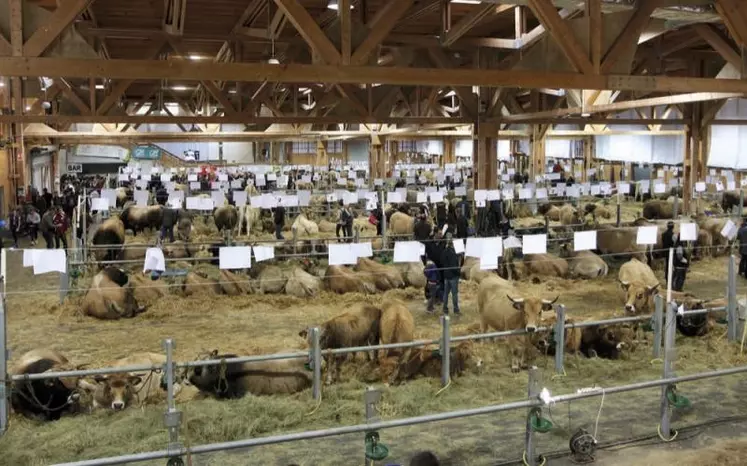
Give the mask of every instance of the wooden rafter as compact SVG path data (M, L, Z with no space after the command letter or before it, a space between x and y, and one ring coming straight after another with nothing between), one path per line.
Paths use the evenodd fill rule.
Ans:
M717 10L735 41L742 47L747 47L747 10L742 0L717 0L715 4Z
M42 110L42 104L46 101L50 101L57 97L62 91L63 85L59 81L55 81L55 83L50 87L40 96L36 99L30 107L28 114L39 114Z
M582 73L589 74L593 73L593 67L587 55L576 38L571 28L567 22L563 20L559 13L551 3L543 0L528 0L528 4L540 21L553 37L565 55L576 70Z
M136 79L145 80L178 79L189 81L214 80L244 82L322 83L333 84L337 83L356 84L377 83L410 86L465 86L582 89L613 89L621 91L712 92L747 93L747 80L660 76L598 75L552 71L506 70L497 69L400 67L305 65L292 63L279 66L260 63L205 63L182 60L116 60L53 58L0 57L0 68L5 76L88 78L92 76L114 79Z
M158 89L158 86L153 86L139 102L135 106L130 113L132 115L137 115L137 113L145 104L149 102L152 97L154 97ZM128 130L132 123L126 123L120 130L120 132L124 132Z
M740 69L742 65L742 60L740 55L724 36L716 28L711 25L705 24L696 24L692 26L698 34L723 58L729 63L733 65L735 68Z
M491 16L496 16L508 11L513 11L514 5L496 5L493 3L483 2L475 7L471 12L460 19L456 24L452 26L441 40L441 44L446 47L450 46L482 21Z
M347 65L351 63L352 45L352 36L350 0L339 0L338 11L340 22L341 46L341 59L343 65Z
M618 61L625 50L633 44L637 44L638 39L643 31L650 21L651 15L656 8L660 4L661 0L640 0L637 3L638 7L631 18L621 32L614 41L610 48L604 56L601 68L601 73L605 74L610 72L612 68Z
M556 109L549 111L544 111L505 116L504 119L508 121L527 121L537 118L551 118L569 115L578 115L582 113L611 113L625 110L666 105L700 102L740 97L742 94L734 93L712 92L703 92L701 93L691 93L626 101L605 105L596 105L585 108L580 107Z
M454 91L460 99L462 106L462 113L467 116L477 117L477 100L469 87L465 88L464 86L453 86ZM443 69L452 68L453 64L443 51L438 49L429 49L428 51L431 59L436 66Z
M79 96L68 82L61 78L61 83L62 91L66 98L83 114L91 114L91 109Z
M589 57L595 74L599 74L601 70L603 35L603 25L601 0L587 0L586 4L587 8L587 15L589 22Z
M377 15L371 23L369 32L365 39L357 48L351 58L351 64L356 65L361 65L367 62L372 52L377 48L396 25L407 10L412 4L414 0L389 0L389 1L377 14Z
M109 111L127 90L136 78L130 79L125 78L114 86L111 90L110 94L103 100L96 111L97 114L102 115ZM146 56L149 60L156 57L165 44L166 40L162 37L152 41L146 52ZM112 62L110 60L103 62Z
M50 17L46 24L38 28L30 38L25 43L23 49L24 56L31 57L36 57L42 55L47 48L59 37L62 32L70 26L77 16L78 16L90 5L93 0L67 0L62 2Z
M12 48L10 42L6 39L2 33L0 33L0 55L4 56L8 56L12 55Z
M339 64L341 60L340 54L336 48L322 30L314 19L300 3L299 0L275 0L276 4L283 12L296 29L301 36L314 51L326 63L332 65Z

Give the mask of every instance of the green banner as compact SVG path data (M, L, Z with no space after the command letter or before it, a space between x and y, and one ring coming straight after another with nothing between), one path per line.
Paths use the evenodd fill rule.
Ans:
M156 147L150 146L136 146L132 154L134 159L141 159L154 160L160 158L160 149Z

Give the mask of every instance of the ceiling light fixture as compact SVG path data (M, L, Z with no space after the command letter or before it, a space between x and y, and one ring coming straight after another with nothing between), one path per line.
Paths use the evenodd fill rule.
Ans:
M185 86L172 86L172 90L177 91L185 91L189 89Z
M106 87L102 84L96 84L95 87L95 89L100 90L104 90L105 88Z
M204 59L205 58L199 55L191 54L187 57L191 60L196 61Z
M339 7L338 0L330 0L327 6L328 9L335 10L335 11L339 10ZM350 5L350 9L353 10L354 6L351 1Z
M271 58L267 62L268 64L275 65L279 65L280 61L275 57L275 44L274 40L275 38L275 32L270 29L271 22L270 19L270 0L268 0L267 5L267 15L268 33L271 39Z

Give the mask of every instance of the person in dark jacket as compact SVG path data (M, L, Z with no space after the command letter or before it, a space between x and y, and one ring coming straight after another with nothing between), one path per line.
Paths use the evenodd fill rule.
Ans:
M467 196L462 196L462 200L458 203L457 208L468 221L471 219L471 210L470 205L467 199Z
M11 214L9 220L9 226L13 239L13 247L18 249L18 240L20 233L20 231L24 223L24 219L20 207L16 207L16 208Z
M59 249L61 244L66 251L68 249L67 236L67 231L69 227L69 221L61 206L57 205L54 211L53 219L55 238L55 247Z
M450 293L452 297L453 309L455 315L460 315L458 296L458 289L460 274L459 256L455 252L451 235L447 234L445 238L446 242L442 257L442 273L444 281L443 304L443 311L444 315L449 315L448 304L448 299Z
M447 222L447 217L446 202L439 202L436 207L436 224L439 231L441 231L443 227Z
M469 225L468 221L466 217L462 215L461 211L457 210L456 215L455 227L456 233L456 238L461 239L466 239L469 235Z
M737 235L739 242L739 250L741 258L739 266L739 274L747 279L747 219L745 219L742 224L738 231Z
M668 256L670 248L673 248L675 244L674 239L674 222L670 221L667 224L667 229L662 234L662 243L663 253L665 257L664 266L664 274L665 280L668 280L669 274L669 269L668 271L669 263Z
M425 297L427 301L427 307L426 312L430 313L434 313L434 306L438 298L439 280L439 272L436 265L432 262L429 261L424 270L424 272L427 281L425 289Z
M682 292L683 290L689 265L689 261L686 255L684 246L677 236L674 240L674 242L672 289L674 291Z
M276 239L284 240L284 236L282 234L282 230L284 226L285 222L285 208L280 205L273 209L274 215L274 219L275 233Z
M380 204L377 204L377 207L373 210L372 215L376 222L375 224L377 233L376 232L377 237L382 235L383 221L383 214L382 209Z
M163 210L162 224L161 229L161 239L163 242L168 234L169 242L174 242L174 227L178 220L178 210L166 206Z
M42 198L43 198L45 202L45 206L47 209L52 207L53 203L53 195L46 189L48 188L44 188L43 191Z
M40 226L40 230L44 239L46 243L47 249L53 249L54 247L55 230L54 219L54 209L50 208L49 207L42 217Z

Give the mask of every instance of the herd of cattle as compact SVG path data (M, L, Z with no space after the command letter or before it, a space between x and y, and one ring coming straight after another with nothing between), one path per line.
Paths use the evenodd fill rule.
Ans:
M553 305L561 298L524 295L513 279L548 276L553 277L594 279L608 275L609 265L599 254L630 259L619 268L618 279L625 295L620 305L629 314L650 314L660 283L647 261L646 248L636 244L636 226L648 224L665 227L656 221L667 217L667 201L651 200L643 210L647 217L623 229L597 223L597 251L572 252L567 242L556 254L525 255L520 259L505 258L499 273L481 270L478 259L465 258L462 268L462 278L476 283L479 322L467 328L466 333L523 329L526 335L500 339L510 356L507 366L517 372L539 353L554 354L553 334L536 330L553 324ZM422 262L387 265L362 257L355 266L320 266L312 260L302 260L289 266L262 262L241 273L215 269L219 275L216 279L190 269L176 291L186 296L205 293L230 295L285 293L300 297L314 296L323 290L339 293L355 292L369 294L407 287L422 288L426 285ZM11 403L17 413L54 420L66 413L86 412L99 408L117 411L165 396L162 370L91 377L68 377L12 383ZM244 363L225 363L191 368L178 373L177 400L205 396L234 398L246 395L292 394L311 387L312 374L305 359L293 359ZM376 304L364 304L319 325L321 349L329 349L413 341L416 322L406 304L387 296ZM106 266L95 275L80 304L87 316L107 320L136 317L173 288L154 287L150 276ZM141 258L145 252L124 246L127 229L136 234L146 228L159 229L162 206L140 207L126 205L120 215L111 217L96 227L91 243L105 247L96 253L119 259ZM642 331L635 324L566 328L565 352L614 359L634 349ZM437 347L432 346L364 355L381 381L396 384L420 376L434 377L441 373L441 358ZM12 370L13 376L78 368L59 352L39 349L23 355ZM700 215L693 220L699 224L698 251L712 253L725 252L729 243L719 234L726 220ZM609 207L592 203L581 209L569 205L541 207L540 213L569 226L588 213L596 218L611 218ZM218 229L250 228L260 217L258 209L223 206L215 210L212 216ZM219 243L205 251L205 247L190 247L191 217L184 215L177 228L181 241L164 245L165 257L186 258L202 252L215 258ZM453 345L450 353L452 378L482 365L475 353L476 345L469 341ZM678 318L678 328L684 335L697 336L705 334L712 325L712 317ZM106 366L165 365L165 356L153 353L140 353L110 363ZM389 228L392 235L411 235L415 219L402 211L391 212ZM348 355L326 355L324 367L328 384L340 379L341 367L351 359ZM691 308L723 307L723 300L704 301L685 293L674 293L676 299ZM299 215L292 226L310 236L327 226ZM237 355L214 352L198 358L224 360ZM308 342L308 328L298 334Z

